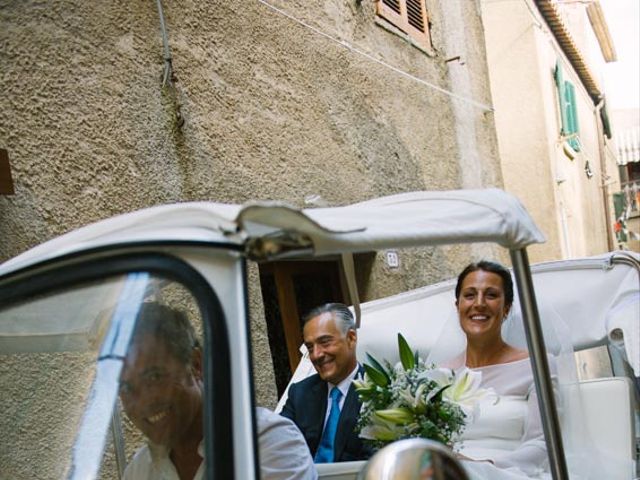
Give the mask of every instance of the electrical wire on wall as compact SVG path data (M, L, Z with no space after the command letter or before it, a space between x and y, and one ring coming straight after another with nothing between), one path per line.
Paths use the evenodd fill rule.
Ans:
M468 103L486 112L493 112L494 110L492 106L477 101L473 99L455 93L418 77L375 57L352 45L346 41L335 37L275 6L265 0L256 0L260 3L277 13L289 19L310 30L316 34L326 38L350 51L397 73L404 77L421 84L427 87L449 96L454 99Z
M175 113L175 121L178 128L182 127L184 123L184 118L181 112L181 105L178 99L178 93L175 87L175 77L172 64L172 58L168 38L164 15L161 0L156 0L160 23L161 34L163 45L163 54L164 64L161 87L168 92L174 107Z

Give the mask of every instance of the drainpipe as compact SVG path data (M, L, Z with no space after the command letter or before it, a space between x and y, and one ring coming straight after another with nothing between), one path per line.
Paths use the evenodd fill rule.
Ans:
M614 247L613 237L610 224L611 222L610 210L608 194L608 185L607 181L608 177L607 172L603 129L601 123L601 111L604 106L604 96L601 95L595 108L595 116L598 141L598 147L601 171L601 185L603 198L605 217L605 221L607 237L607 243L608 251L613 251Z

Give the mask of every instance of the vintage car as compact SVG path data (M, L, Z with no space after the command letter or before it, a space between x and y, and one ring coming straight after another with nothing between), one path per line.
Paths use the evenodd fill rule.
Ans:
M241 206L202 202L160 206L116 217L76 230L32 249L0 265L0 393L2 448L0 452L0 479L64 478L83 479L120 477L128 457L124 442L136 432L123 432L118 399L120 377L138 311L144 302L154 300L185 309L204 337L205 445L206 479L259 479L254 392L247 292L247 262L340 255L360 326L359 356L369 352L392 359L396 348L389 334L401 331L422 353L428 353L435 337L423 334L426 321L434 332L452 304L451 281L359 305L352 254L389 249L491 241L509 250L534 374L553 478L569 479L561 425L552 391L539 306L545 311L550 306L570 323L572 342L577 351L603 345L611 351L611 371L579 383L586 396L587 422L607 454L623 458L631 467L611 478L634 478L637 461L637 378L640 374L639 255L617 252L593 258L529 266L525 247L545 240L517 199L497 189L438 192L412 192L341 207L298 210L272 201ZM353 478L368 465L358 462L319 466L320 478ZM309 360L304 357L292 381L310 374ZM377 475L371 468L367 478L394 478ZM589 376L589 360L585 360L585 378Z

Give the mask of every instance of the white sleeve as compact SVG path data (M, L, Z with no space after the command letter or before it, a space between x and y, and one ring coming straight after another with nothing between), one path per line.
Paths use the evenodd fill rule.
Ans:
M257 415L259 454L261 476L262 480L316 480L318 475L307 445L302 434L292 421L274 413L264 408L258 407L256 411Z
M547 463L548 455L539 408L537 393L532 379L527 400L527 409L523 435L520 446L511 452L498 456L492 460L496 466L502 468L517 467L529 475L539 474L543 466ZM557 368L555 361L552 357L548 357L552 383L557 406L559 405Z
M527 417L522 442L514 451L497 456L492 459L494 464L500 468L504 468L517 467L527 474L532 475L539 473L541 469L548 457L540 416L538 408L537 395L534 388L527 401Z
M153 477L151 464L152 465L150 453L147 446L144 446L137 451L131 461L126 467L123 474L123 480L147 480Z

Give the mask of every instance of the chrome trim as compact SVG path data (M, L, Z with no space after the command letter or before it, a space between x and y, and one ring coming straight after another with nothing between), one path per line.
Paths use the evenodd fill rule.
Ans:
M116 404L113 411L111 422L111 427L114 449L119 480L123 478L124 471L127 464L125 450L125 443L121 425L121 418L119 405Z

